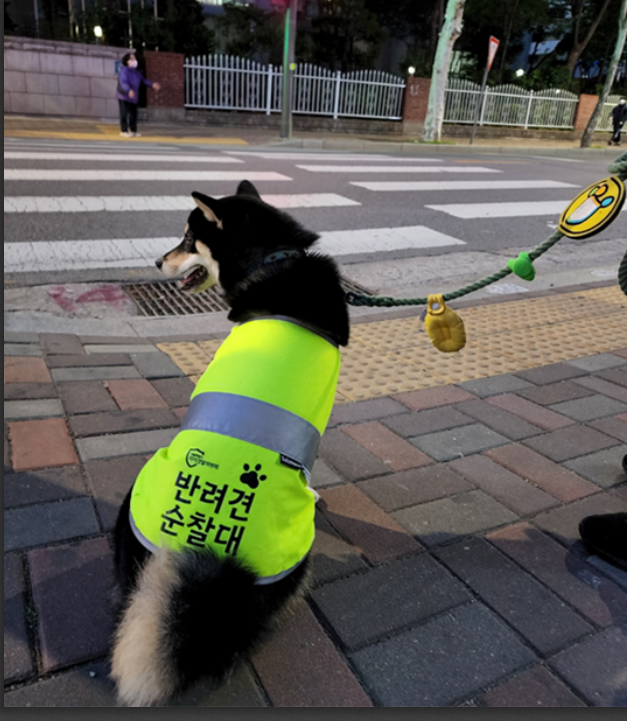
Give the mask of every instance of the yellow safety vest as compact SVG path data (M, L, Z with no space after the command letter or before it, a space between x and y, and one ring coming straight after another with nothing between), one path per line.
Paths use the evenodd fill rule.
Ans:
M340 367L340 352L334 344L291 319L276 316L251 321L234 328L197 384L180 431L169 447L160 449L142 469L132 490L130 514L131 525L139 541L150 550L165 546L176 550L210 548L220 557L232 556L245 563L258 575L258 583L270 583L286 575L301 562L313 544L315 498L308 484L319 443L332 409Z

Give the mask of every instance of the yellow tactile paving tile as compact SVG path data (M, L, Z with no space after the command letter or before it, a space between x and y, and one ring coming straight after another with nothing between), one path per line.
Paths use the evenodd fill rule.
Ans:
M441 353L432 344L419 317L421 308L412 317L354 324L351 329L350 347L341 349L342 365L335 403L372 399L402 392L508 373L613 350L627 346L627 300L617 286L585 291L464 308L458 311L466 326L467 344L459 353ZM169 355L178 367L195 383L213 357L222 340L194 342L164 343L157 347Z
M627 297L623 294L618 285L615 286L603 287L580 292L577 295L586 299L593 299L620 306L627 309Z
M209 341L199 341L198 345L203 352L209 359L211 361L218 349L222 344L224 340L211 340Z
M398 359L416 366L426 378L437 378L443 383L455 383L478 378L512 372L520 369L520 362L508 356L470 341L465 348L456 353L442 353L437 350L435 355L432 351L436 349L431 346L429 352L412 353L413 349L405 350L394 354Z
M391 349L399 349L416 345L419 333L424 333L424 324L418 320L423 308L417 308L415 317L409 318L354 324L350 331L350 344L349 348L358 343L375 350L384 351Z
M199 347L197 343L187 342L176 342L172 343L161 343L157 344L157 348L168 355L175 364L188 376L200 376L204 372L210 361L209 356Z
M468 336L475 334L483 335L507 331L517 328L523 329L588 317L602 317L609 313L620 312L620 307L595 299L576 297L564 298L548 296L527 301L516 301L475 308L460 309L459 315L463 319Z
M420 368L391 353L375 351L358 342L342 350L342 365L338 387L339 392L351 400L363 400L431 386L433 382ZM418 354L423 349L417 349Z

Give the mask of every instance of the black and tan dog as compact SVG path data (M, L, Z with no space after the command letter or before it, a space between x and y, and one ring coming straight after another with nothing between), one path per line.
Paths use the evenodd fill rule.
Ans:
M331 410L339 368L339 347L348 344L349 326L345 296L334 260L309 250L318 237L284 213L264 203L251 183L243 180L234 196L215 199L193 192L197 208L190 214L182 243L156 263L169 277L180 277L183 288L198 294L219 282L230 307L229 319L238 323L199 382L179 434L168 448L159 450L146 465L122 505L115 532L116 573L122 600L112 658L112 672L122 701L130 705L158 705L205 675L219 681L263 638L280 610L306 587L308 554L313 540L314 492L307 486L317 446Z

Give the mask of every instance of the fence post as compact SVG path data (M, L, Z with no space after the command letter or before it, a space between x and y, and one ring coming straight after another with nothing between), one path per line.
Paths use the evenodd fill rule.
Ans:
M485 87L484 93L482 94L481 101L481 112L480 116L479 125L482 126L484 121L485 112L487 104L487 97L489 92L489 88Z
M272 92L273 72L273 66L271 63L268 67L267 92L266 103L266 115L271 115Z
M531 106L533 98L534 92L533 94L533 90L530 90L529 101L525 120L524 125L524 129L527 130L529 121Z
M340 86L340 81L341 71L337 70L336 73L336 79L334 93L334 101L333 118L338 119L339 104Z

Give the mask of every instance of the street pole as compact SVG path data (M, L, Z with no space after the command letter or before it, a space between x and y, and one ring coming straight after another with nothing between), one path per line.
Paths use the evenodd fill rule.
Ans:
M74 21L73 4L73 0L68 0L69 24L70 40L74 40Z
M129 48L133 49L133 36L132 32L131 9L131 0L127 0L127 8L128 22L129 44Z
M475 104L474 118L470 140L470 145L472 145L474 140L477 122L479 118L480 109L484 101L484 95L487 83L487 78L500 42L497 38L490 36L489 40L488 55L487 61L478 100Z
M35 26L36 33L36 37L39 38L40 36L39 13L38 10L38 0L33 0L33 7Z
M290 0L286 6L283 63L282 88L282 107L280 137L289 139L292 135L292 105L293 75L295 68L294 60L295 50L296 25L297 7L297 0Z
M470 141L470 145L472 145L474 140L480 109L483 102L484 95L487 83L487 79L489 70L488 66L486 66L478 99L475 103L475 109L472 130Z

